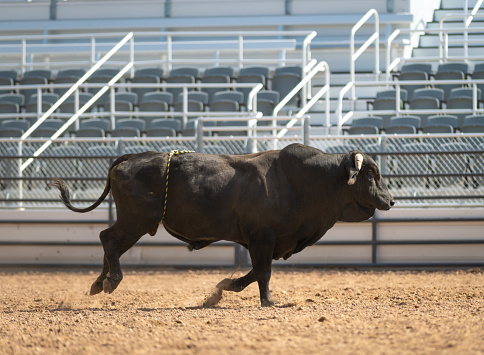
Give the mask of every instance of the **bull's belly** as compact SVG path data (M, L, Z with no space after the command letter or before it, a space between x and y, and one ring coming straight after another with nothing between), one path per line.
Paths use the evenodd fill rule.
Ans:
M218 241L225 241L234 242L247 247L247 243L241 235L237 234L236 230L230 229L223 230L219 228L211 228L205 229L200 227L196 228L193 227L193 220L188 227L188 225L180 226L168 225L168 223L163 222L163 224L168 233L174 237L188 244L190 250L197 250Z

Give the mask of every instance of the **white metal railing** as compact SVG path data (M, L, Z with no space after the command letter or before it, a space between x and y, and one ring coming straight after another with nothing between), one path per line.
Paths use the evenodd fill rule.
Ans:
M111 118L111 127L116 128L115 116L159 117L163 115L170 116L181 116L185 119L189 117L226 115L235 116L245 115L258 116L261 114L257 111L257 93L263 89L263 85L258 83L195 83L197 84L183 83L176 84L164 83L155 84L147 83L110 83L106 84L92 83L84 83L75 89L74 94L77 98L77 102L74 106L74 113L76 118L82 115L83 118L106 117ZM81 111L78 98L80 89L101 89L106 86L110 92L110 96L114 95L115 91L124 90L130 90L139 88L156 90L176 89L181 89L183 94L182 107L182 111L153 112L131 111L117 111L114 104L115 100L110 100L109 109L102 111L86 112L86 110ZM235 90L243 88L251 90L247 96L246 111L240 112L221 112L199 111L188 111L188 90L193 89L201 90L205 88L223 88ZM23 85L15 88L28 89L37 89L38 93L37 98L37 102L38 112L25 113L27 112L0 114L0 119L19 118L27 118L44 117L47 113L41 114L42 100L41 91L47 89L57 89L70 88L71 84L47 84L42 86L34 85ZM70 119L74 116L69 113L64 113L54 112L56 118ZM5 90L13 88L8 86L0 86L0 90ZM104 89L102 95L107 91Z
M34 131L50 116L54 113L65 100L76 91L78 94L78 87L83 83L124 45L133 38L133 33L129 33L98 62L69 89L66 92L59 100L55 103L21 136L21 140L25 140ZM53 140L57 138L65 132L71 124L75 122L79 117L83 113L96 102L99 97L100 97L133 66L133 62L129 62L125 67L104 86L85 104L80 108L78 112L71 117L59 130L52 135L51 139L46 142L34 152L33 156L34 158L30 158L21 165L20 170L22 171L28 167L33 161L35 157L37 157L51 144ZM77 101L78 103L78 95L76 95Z
M471 60L475 61L484 60L484 55L480 55L471 57L468 52L468 43L476 44L484 46L484 40L480 39L469 40L469 34L476 33L484 34L484 27L468 28L474 18L483 18L484 16L477 13L484 0L479 0L469 15L466 9L464 13L450 13L443 16L439 23L439 29L397 29L387 38L386 53L386 80L389 81L391 73L401 63L411 61L418 61L422 62L435 61L441 62L452 61L467 61ZM439 37L439 57L397 58L391 61L391 53L392 45L396 38L401 34L437 34ZM449 56L449 43L457 43L463 45L464 51L463 56ZM463 27L444 28L444 22L449 19L454 19L457 18L464 18ZM453 41L449 40L449 34L463 34L464 38L457 41Z
M482 55L470 57L471 56L451 57L447 56L445 57L441 56L423 57L412 57L408 58L398 57L392 60L391 55L392 48L394 47L394 42L397 37L402 34L413 34L417 33L436 34L442 33L449 34L462 34L464 30L470 33L484 33L484 27L465 30L461 28L435 29L397 29L387 38L386 53L386 59L385 80L389 81L391 77L391 72L396 69L401 63L410 62L435 62L440 63L450 61L484 61L484 54ZM479 40L478 43L484 45L484 40ZM445 46L445 43L441 43L442 46ZM444 36L445 41L446 36Z
M395 116L417 114L454 114L458 113L479 114L484 113L484 108L479 108L478 104L477 89L477 84L484 85L484 80L448 80L420 81L416 80L412 81L393 81L367 82L349 83L339 92L337 112L338 121L337 125L339 129L351 118L355 116L366 115L385 115L394 114ZM401 86L412 85L453 85L451 84L466 85L471 86L473 90L472 100L473 98L472 108L468 109L456 109L440 108L435 110L427 109L402 109L400 106L400 97ZM366 110L356 111L353 109L345 113L343 110L343 101L345 96L351 88L358 87L386 87L391 85L395 87L395 110Z
M303 79L300 83L293 88L276 106L273 112L273 116L277 116L281 109L303 88L308 84L315 75L321 72L325 72L325 85L314 94L309 102L303 101L303 106L294 117L294 118L289 121L285 128L280 131L276 136L281 137L286 133L288 128L290 128L313 107L322 96L325 95L326 120L325 125L329 131L330 121L330 71L329 66L326 62L322 61L315 66Z
M468 47L469 43L475 43L475 41L471 41L468 39L469 29L470 24L475 17L484 18L484 15L478 15L473 11L471 15L463 14L448 14L443 17L439 22L439 54L441 58L447 59L449 56L449 43L456 43L463 44L464 52L464 57L468 57ZM462 30L463 31L464 39L457 42L450 41L448 37L448 32L444 32L444 24L445 20L450 19L454 19L457 18L464 18L464 26ZM482 39L478 43L483 43ZM482 4L482 0L478 1Z
M351 82L355 82L356 78L355 73L355 63L356 61L372 43L375 43L375 80L378 81L379 79L379 20L378 12L375 9L371 9L354 25L351 31L350 40L350 78ZM374 32L366 42L355 52L355 38L356 32L372 17L374 17ZM352 90L352 101L356 100L356 94L354 90Z
M240 67L250 64L269 64L275 67L290 64L305 66L311 59L310 43L317 33L313 31L222 31L188 32L163 32L134 32L136 40L128 50L124 50L119 53L128 53L135 66L160 65L166 70L171 70L173 65L232 65ZM97 61L100 53L107 50L117 42L116 38L123 37L125 33L101 33L95 34L8 36L0 37L0 50L10 55L17 53L21 56L19 61L15 56L12 62L2 61L0 67L20 68L22 72L35 67L48 68L71 66L93 66ZM61 55L65 58L66 48L70 48L70 52L76 54L75 58L58 62L54 62L49 59L36 62L29 60L37 55L53 57L57 54ZM262 52L279 52L272 58L251 58L246 55L253 51ZM298 37L303 37L300 58L287 58L287 51L297 51ZM134 51L139 54L160 54L159 59L134 60ZM210 53L208 59L192 55L183 57L179 54L200 52ZM231 57L221 57L221 53L236 53ZM87 60L78 60L82 53L86 54ZM113 39L114 43L106 43L109 39ZM192 40L192 38L202 38L199 40Z

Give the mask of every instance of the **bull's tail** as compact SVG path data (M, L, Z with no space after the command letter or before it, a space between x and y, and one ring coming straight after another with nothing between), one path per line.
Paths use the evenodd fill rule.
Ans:
M71 204L70 197L69 189L67 184L62 180L57 178L53 178L49 179L48 187L57 187L60 191L61 195L60 196L62 201L67 208L75 212L84 213L91 211L98 207L104 200L109 193L111 188L111 176L113 168L120 163L128 159L128 156L122 156L114 161L109 170L106 183L104 190L102 194L94 204L86 208L79 208L75 207Z

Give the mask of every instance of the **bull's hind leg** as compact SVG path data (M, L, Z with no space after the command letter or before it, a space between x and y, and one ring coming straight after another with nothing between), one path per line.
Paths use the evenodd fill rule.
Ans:
M106 277L106 276L109 271L109 266L107 261L106 256L104 256L103 261L103 267L102 271L100 275L92 285L90 291L90 295L95 295L103 291L103 282Z
M104 256L103 269L100 276L96 280L91 287L91 295L99 293L102 290L107 293L111 293L117 288L123 277L121 268L119 258L137 242L144 233L136 232L132 231L124 226L121 227L116 224L111 227L101 232L100 237L105 254Z

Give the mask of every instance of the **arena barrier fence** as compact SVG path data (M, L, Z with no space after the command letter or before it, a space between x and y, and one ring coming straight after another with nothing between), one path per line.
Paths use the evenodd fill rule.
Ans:
M396 210L424 211L429 208L464 209L473 213L438 216L418 215L395 217L378 213L368 221L361 224L371 228L371 239L345 238L341 240L323 239L315 245L328 247L347 246L371 248L371 257L367 260L348 263L318 262L303 262L295 264L311 265L395 266L484 266L484 259L480 258L471 261L441 262L408 262L390 261L380 256L380 249L395 246L412 246L433 247L439 245L456 247L467 246L478 248L484 246L484 236L468 238L464 235L441 239L435 238L403 239L380 238L383 229L389 226L412 223L421 224L470 224L484 222L482 208L484 204L484 134L419 134L415 135L335 136L317 136L305 137L304 142L329 153L343 153L353 149L360 149L376 158L391 191L397 201ZM244 136L203 136L203 146L197 145L197 137L150 138L58 139L23 172L19 168L45 140L40 138L21 141L17 139L0 139L0 209L5 211L37 210L58 211L66 209L58 198L58 190L46 188L46 181L51 177L58 177L67 181L70 187L73 204L80 207L91 205L99 196L104 187L107 171L112 161L119 155L150 150L169 152L174 149L189 149L208 153L241 154L272 149L280 149L292 143L302 143L305 124L297 127L281 138L266 137L262 135ZM71 220L53 218L38 220L0 218L0 224L63 224L67 223L107 225L114 223L115 207L110 197L99 208L105 217L93 220L87 219L79 220L73 215ZM16 240L0 238L0 246L100 246L98 241L68 241ZM234 248L234 259L222 265L248 266L248 254L242 247L221 241L213 246L220 248ZM179 247L184 243L173 241L142 242L142 247Z

